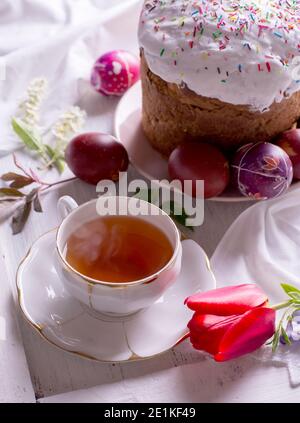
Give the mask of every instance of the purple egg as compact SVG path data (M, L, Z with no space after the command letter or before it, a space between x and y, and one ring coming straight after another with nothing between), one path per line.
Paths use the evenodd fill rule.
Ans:
M129 52L121 50L117 50L115 51L111 51L101 56L96 62L93 67L91 77L91 84L97 91L106 96L122 96L133 84L137 82L140 76L140 62L138 58Z
M293 178L293 167L290 158L283 149L273 144L265 142L248 144L240 148L236 153L232 163L232 176L234 186L239 189L242 195L257 199L265 199L277 197L284 193L289 187Z

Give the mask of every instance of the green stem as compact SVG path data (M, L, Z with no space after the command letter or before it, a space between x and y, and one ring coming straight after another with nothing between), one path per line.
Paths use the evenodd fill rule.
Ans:
M279 310L290 306L295 301L291 300L289 300L287 301L273 305L270 307L275 310Z

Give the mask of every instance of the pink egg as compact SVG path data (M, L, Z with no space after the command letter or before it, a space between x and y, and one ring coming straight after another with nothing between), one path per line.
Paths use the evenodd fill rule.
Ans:
M115 51L107 52L97 60L92 70L91 81L92 86L100 93L107 96L121 96L135 83L139 80L140 74L140 61L136 56L129 52L121 50L117 50Z

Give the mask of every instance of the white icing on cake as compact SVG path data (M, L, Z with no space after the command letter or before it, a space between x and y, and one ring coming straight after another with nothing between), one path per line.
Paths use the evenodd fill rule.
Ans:
M200 95L237 105L248 105L254 109L262 111L268 109L273 102L280 102L284 97L289 96L300 89L300 0L248 0L231 1L227 0L148 0L144 3L139 26L139 42L144 51L145 57L151 71L167 82L179 84L185 83L191 90Z

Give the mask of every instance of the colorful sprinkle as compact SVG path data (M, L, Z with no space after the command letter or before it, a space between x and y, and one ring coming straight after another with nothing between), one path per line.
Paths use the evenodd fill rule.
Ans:
M264 72L263 77L283 74L285 72L290 72L290 65L294 57L300 53L300 0L156 0L146 0L141 20L141 25L151 25L151 31L157 42L157 53L172 65L179 67L175 77L180 76L180 64L188 60L187 52L193 48L195 57L199 56L199 67L197 67L197 73L204 69L211 72L217 70L218 75L232 75L235 69L240 78L250 78L249 65L257 67L258 72ZM170 44L168 41L173 38L173 30L181 34L176 50L168 52ZM232 53L239 48L243 51L239 64ZM211 55L221 59L217 68L215 62L207 60ZM227 82L229 88L231 79L221 79L222 84ZM175 14L170 16L166 11L170 7ZM206 68L200 65L206 60ZM277 69L276 64L281 64L281 69ZM214 62L214 70L210 64ZM278 88L278 94L282 91Z

